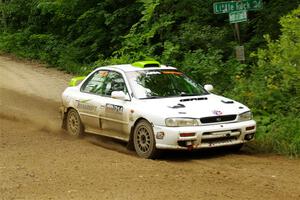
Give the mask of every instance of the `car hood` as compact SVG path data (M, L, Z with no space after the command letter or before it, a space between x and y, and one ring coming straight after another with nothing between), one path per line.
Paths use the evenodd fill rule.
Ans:
M233 100L221 96L210 94L209 95L186 97L163 98L157 99L150 99L142 100L141 106L143 106L143 110L150 113L157 112L160 116L167 117L183 117L198 118L211 116L240 114L249 110L249 108L242 104Z

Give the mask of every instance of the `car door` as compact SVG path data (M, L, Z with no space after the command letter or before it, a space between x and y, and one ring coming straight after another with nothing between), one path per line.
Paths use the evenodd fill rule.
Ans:
M80 115L82 121L84 125L87 132L99 133L101 129L101 121L100 117L104 112L105 106L103 94L104 94L104 85L107 78L108 72L107 70L98 70L91 75L82 85L80 90L81 92L80 98L77 99L77 109Z
M105 82L104 97L103 101L105 106L103 115L101 115L101 126L104 131L109 133L118 138L127 140L129 137L129 130L128 126L129 122L129 113L130 99L128 91L128 87L126 85L125 80L122 74L118 72L114 71L110 71ZM123 91L126 95L128 97L127 100L115 99L111 97L112 91Z

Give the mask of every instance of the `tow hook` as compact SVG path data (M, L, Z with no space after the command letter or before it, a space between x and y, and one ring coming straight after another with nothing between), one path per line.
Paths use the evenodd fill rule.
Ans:
M193 145L192 141L188 141L187 140L186 145L189 151L193 150Z

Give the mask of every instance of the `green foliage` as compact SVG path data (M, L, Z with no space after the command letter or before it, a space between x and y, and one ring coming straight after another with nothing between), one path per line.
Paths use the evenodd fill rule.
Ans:
M256 114L260 116L258 118L259 126L259 140L263 146L279 153L287 153L292 155L299 154L300 150L299 140L300 134L299 124L300 106L300 17L300 7L290 14L284 17L280 20L282 34L278 40L272 41L268 35L265 36L267 43L267 49L260 49L255 53L251 54L258 59L257 66L253 66L252 75L246 74L239 80L239 84L231 94L237 97L251 107L253 107Z
M12 52L21 57L32 59L38 59L42 61L46 62L52 65L57 65L58 63L56 61L62 48L61 44L59 42L56 37L50 34L31 34L27 29L23 32L19 32L14 34L10 34L6 33L0 36L0 49L6 52ZM25 50L24 46L28 47Z
M205 84L209 83L215 85L218 92L223 93L227 91L227 90L231 90L234 84L236 76L238 76L246 65L241 64L235 60L231 59L226 62L223 62L222 51L215 49L209 49L206 53L203 49L199 49L192 52L188 52L185 54L181 69L187 73L196 80L201 83Z
M292 157L298 157L300 154L300 136L299 132L300 124L300 119L292 115L284 116L278 117L280 116L264 116L264 115L257 118L257 122L261 125L258 128L258 133L256 137L255 145L260 151L271 152L275 152L279 154L283 154L288 155Z
M1 10L1 23L7 25L3 31L0 27L0 36L1 42L0 47L1 51L14 53L19 56L34 59L39 59L52 65L73 73L79 73L84 72L86 67L79 67L82 66L91 65L100 58L110 56L120 45L120 35L125 34L130 30L131 26L138 21L140 15L135 12L142 5L132 0L125 1L121 0L108 0L100 2L96 0L87 1L77 0L32 0L28 1L20 0L15 0L11 1L6 1L0 6Z
M263 0L263 9L258 12L248 12L248 16L249 20L247 23L242 23L241 33L242 39L246 44L249 53L256 50L259 47L266 45L266 41L262 36L266 34L270 35L270 39L278 39L281 34L280 25L278 22L280 18L288 14L292 10L297 8L300 4L300 0L293 0L289 1L283 0ZM252 59L249 61L253 61Z
M258 59L257 65L250 76L247 73L240 82L241 88L236 88L237 92L243 94L245 100L251 105L255 105L255 107L263 113L264 112L275 114L279 113L284 115L291 113L299 113L300 109L300 104L296 103L300 101L300 21L298 17L300 9L298 7L293 13L282 18L280 22L283 28L282 29L283 34L277 41L271 41L268 35L265 36L267 43L267 49L260 49L251 55ZM250 91L256 91L254 93Z

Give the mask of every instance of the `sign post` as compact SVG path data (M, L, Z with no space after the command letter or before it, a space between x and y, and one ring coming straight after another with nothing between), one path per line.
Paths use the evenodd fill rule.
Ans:
M239 61L245 61L245 53L244 46L237 46L235 47L236 53L236 59Z
M240 46L236 46L236 56L237 60L242 61L246 60L245 59L244 50L244 46L241 46L241 41L240 36L239 25L238 23L247 21L247 11L254 11L262 9L263 5L263 4L262 0L237 0L235 1L217 2L213 4L213 9L215 14L221 14L228 13L229 15L229 22L235 25L235 34L237 39Z

